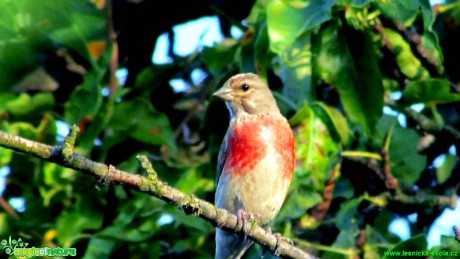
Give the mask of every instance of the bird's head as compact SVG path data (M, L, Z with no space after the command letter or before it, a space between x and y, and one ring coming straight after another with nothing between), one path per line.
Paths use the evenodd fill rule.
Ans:
M256 74L248 73L244 73L242 74L238 74L232 77L217 91L213 95L218 97L225 101L232 117L247 114L253 115L265 113L280 113L272 93L269 88Z

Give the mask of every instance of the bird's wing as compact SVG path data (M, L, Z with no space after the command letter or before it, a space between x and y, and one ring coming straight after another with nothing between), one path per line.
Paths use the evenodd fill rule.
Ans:
M225 136L221 145L218 157L217 165L216 180L216 187L219 182L220 177L222 173L222 171L224 167L228 152L228 140L227 142L228 135L228 131L227 134Z

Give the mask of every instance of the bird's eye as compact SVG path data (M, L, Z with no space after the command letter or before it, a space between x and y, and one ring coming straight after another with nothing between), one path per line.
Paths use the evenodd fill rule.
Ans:
M241 87L242 90L245 91L249 90L249 85L247 84L243 84Z

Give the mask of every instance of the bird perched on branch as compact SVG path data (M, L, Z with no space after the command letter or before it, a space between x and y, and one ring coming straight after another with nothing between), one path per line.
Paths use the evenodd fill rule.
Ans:
M214 95L224 100L230 113L230 124L220 150L217 169L218 179L215 202L217 207L226 209L238 216L238 221L244 220L246 215L252 215L262 227L267 225L278 213L284 201L289 188L294 169L295 158L293 133L286 119L280 112L273 95L268 87L257 75L250 73L233 75ZM218 228L216 232L216 258L240 258L253 243L246 235L228 231Z

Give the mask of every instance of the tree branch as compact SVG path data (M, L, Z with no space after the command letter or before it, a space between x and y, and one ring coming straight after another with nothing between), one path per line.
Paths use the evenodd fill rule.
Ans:
M345 157L350 160L367 166L371 170L381 177L389 191L384 192L378 195L369 197L369 199L375 201L376 204L380 204L387 205L390 201L399 202L409 205L420 205L428 207L439 206L443 207L456 208L457 204L457 195L455 194L448 196L432 193L428 190L421 189L412 195L407 194L401 189L397 183L392 183L398 180L388 172L381 172L387 167L385 164L383 169L377 165L377 161L370 159L370 160L362 158L350 156ZM391 185L389 189L388 184Z
M104 183L120 184L133 189L159 198L181 209L187 214L191 214L201 218L223 229L238 232L243 232L247 234L249 238L260 244L273 253L276 251L280 256L288 258L317 258L298 248L283 239L277 248L277 237L256 224L252 224L249 229L237 229L237 217L233 214L223 209L217 208L212 204L195 196L186 194L172 187L158 179L156 172L144 156L139 157L139 161L146 172L148 176L136 175L118 169L113 166L96 162L74 153L73 148L78 131L78 127L74 126L62 146L50 146L0 131L0 146L22 153L27 154L69 168L97 177Z

